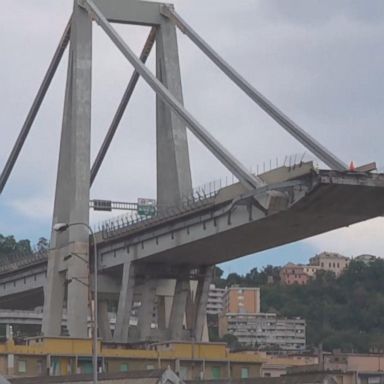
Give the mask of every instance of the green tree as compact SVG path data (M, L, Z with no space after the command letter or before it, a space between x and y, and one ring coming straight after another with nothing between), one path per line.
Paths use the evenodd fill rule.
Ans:
M227 277L226 282L227 286L240 285L243 281L243 277L240 275L236 273L230 273Z
M36 245L36 248L38 252L43 252L47 251L49 247L49 243L47 239L44 237L40 237Z
M3 255L9 254L16 251L16 245L17 244L15 239L14 236L5 236L1 234L0 235L0 253Z
M31 245L29 240L25 239L24 239L17 241L13 235L5 236L1 234L0 235L0 256L12 256L18 254L27 254L32 253Z
M32 252L32 250L30 240L24 239L25 240L21 240L16 243L16 253L27 254L33 253Z
M337 278L332 272L319 271L315 279L304 286L300 285L285 286L278 284L261 286L261 301L262 311L273 311L283 316L305 318L307 323L307 344L314 347L323 344L325 350L331 351L336 348L349 352L360 352L379 351L384 349L384 338L377 335L384 335L384 278L384 260L379 259L369 264L353 261L341 276Z
M241 346L236 336L232 334L224 334L220 341L225 342L230 349L233 350L237 349Z

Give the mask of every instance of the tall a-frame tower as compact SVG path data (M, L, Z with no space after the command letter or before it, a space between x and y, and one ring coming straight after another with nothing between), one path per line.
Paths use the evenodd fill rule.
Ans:
M70 42L67 81L54 210L53 223L89 223L89 193L91 176L90 153L91 113L92 21L86 10L75 2L70 27ZM83 337L87 336L88 296L88 265L81 259L88 260L89 234L85 227L74 226L62 233L52 232L51 241L52 250L49 256L48 267L48 281L45 299L43 326L42 330L45 335L52 336L60 335L65 296L67 303L68 330L71 337ZM157 199L160 206L179 206L183 197L192 193L192 186L186 128L185 123L157 96L156 116L157 126ZM183 101L176 32L175 25L168 19L160 15L160 4L134 1L108 2L108 9L104 10L110 20L136 24L153 25L142 55L146 58L152 45L156 42L156 76L181 105ZM131 80L122 103L126 105L134 86ZM111 129L105 143L104 148L108 147L113 135ZM82 258L72 258L65 260L67 255L72 253L78 254ZM107 3L100 2L101 8Z

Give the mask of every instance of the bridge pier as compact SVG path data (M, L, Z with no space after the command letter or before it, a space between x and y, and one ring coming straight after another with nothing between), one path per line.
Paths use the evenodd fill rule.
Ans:
M73 11L71 29L67 79L57 179L53 218L53 224L60 223L89 223L90 154L91 99L92 45L92 21L85 10L75 1ZM44 314L42 329L43 334L47 336L56 336L60 335L65 290L67 290L68 328L71 337L87 337L88 295L88 273L89 265L75 256L66 262L63 258L73 251L79 254L87 261L89 257L89 230L82 226L73 226L63 233L52 232L51 239L51 250L48 257L48 276L47 287L45 291Z
M208 297L209 286L212 276L210 267L206 267L195 269L190 266L171 266L163 264L143 264L125 263L120 293L115 330L113 341L121 343L143 341L188 340L193 339L200 342L203 338L203 331L206 324L206 304Z
M177 277L176 281L171 312L169 324L169 331L170 339L175 340L179 340L183 339L183 333L184 320L186 312L187 299L191 289L189 280L185 276L178 278Z
M99 332L99 336L102 340L107 341L111 341L112 339L112 334L110 326L110 324L108 316L108 302L105 300L100 300L98 304L98 318Z
M138 313L139 336L141 341L150 340L152 335L152 325L154 320L155 310L156 286L157 281L152 279L148 276L146 276L142 286L141 303Z
M159 214L165 213L167 208L180 207L184 198L192 194L192 183L186 125L164 102L157 94L156 99L157 149L157 202ZM175 25L168 19L164 18L158 29L156 40L156 73L157 77L180 103L183 104L183 97L177 38ZM169 297L158 296L157 316L158 328L158 337L166 338L167 333L173 340L182 338L183 325L187 294L189 287L189 281L177 279L176 287L171 308L170 315L166 315L169 305ZM144 320L139 319L139 323Z
M183 198L191 194L192 190L192 184L189 155L186 126L174 112L163 102L157 94L156 99L157 148L157 203L160 210L169 207L176 207L180 206ZM159 27L156 40L156 71L157 77L168 89L179 102L183 104L183 98L176 29L175 25L165 18Z
M47 283L44 290L44 313L42 325L42 333L46 336L60 336L64 302L65 290L65 273L59 271L59 262L60 254L59 250L52 249L54 250L49 251L48 257L47 278Z
M204 336L204 329L207 323L206 319L206 309L208 301L209 289L213 276L213 267L202 267L201 272L202 276L199 278L194 303L195 312L193 328L193 337L195 341L202 341Z
M123 266L123 271L121 283L121 287L119 297L117 315L114 335L112 339L116 342L120 342L124 343L128 342L129 338L129 331L130 321L134 291L135 281L135 277L134 264L130 261L126 261Z

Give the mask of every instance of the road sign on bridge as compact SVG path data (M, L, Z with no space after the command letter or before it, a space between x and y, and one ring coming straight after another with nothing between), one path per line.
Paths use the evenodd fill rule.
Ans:
M137 203L137 212L139 216L150 217L154 217L156 214L156 201L155 199L143 198L138 198Z

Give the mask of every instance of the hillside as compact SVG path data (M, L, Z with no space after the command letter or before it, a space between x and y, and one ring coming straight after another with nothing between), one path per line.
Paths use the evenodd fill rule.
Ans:
M304 286L300 285L284 286L278 280L278 268L269 266L260 272L255 268L244 276L233 274L228 275L227 279L221 279L219 269L216 280L219 286L237 284L245 286L261 286L261 311L266 312L274 312L287 317L301 317L307 319L307 346L312 347L317 347L322 344L324 350L330 351L336 349L352 352L384 351L384 260L379 259L367 265L362 262L352 261L347 269L338 279L330 272L318 272L317 278ZM267 280L270 275L274 275L274 283L268 285Z

